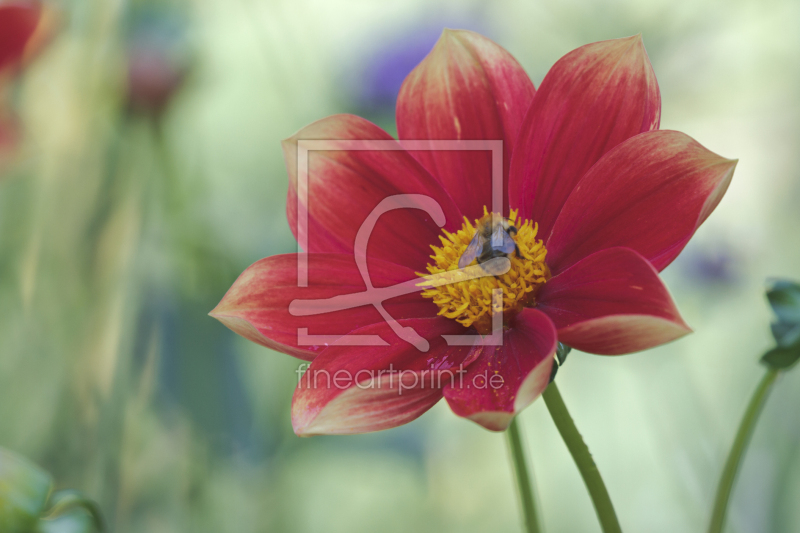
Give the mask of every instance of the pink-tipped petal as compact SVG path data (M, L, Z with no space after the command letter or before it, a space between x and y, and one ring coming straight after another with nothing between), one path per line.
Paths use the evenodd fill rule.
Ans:
M397 106L398 135L401 139L470 140L503 140L504 180L506 184L510 160L523 119L535 92L533 84L517 61L504 49L490 40L474 32L445 30L432 51L407 77L400 91ZM412 154L445 186L465 215L472 219L482 217L484 206L492 207L492 154L484 151L416 151ZM502 197L505 203L506 188L504 184Z
M352 256L336 254L308 254L308 287L298 288L298 261L296 253L262 259L245 270L210 314L235 332L254 342L305 360L311 360L326 348L325 343L299 336L304 327L308 335L341 337L360 327L384 321L374 305L366 305L331 311L324 301L317 304L311 303L321 314L300 313L293 308L299 301L322 300L343 295L357 296L365 291L366 287ZM436 306L415 292L385 300L384 307L394 319L435 316L438 310ZM370 265L369 275L375 288L383 288L418 279L411 269L376 259Z
M301 244L307 239L306 252L352 254L359 229L375 208L388 198L398 195L424 195L444 213L447 228L456 229L461 225L461 214L446 191L412 156L400 148L389 134L367 120L351 115L334 115L311 124L283 143L284 155L290 181L287 205L287 214L290 227ZM384 259L422 271L429 260L430 244L438 243L441 231L430 212L419 208L427 204L416 203L416 208L395 209L382 215L369 236L367 251L370 258ZM298 165L302 150L298 151L299 140L334 141L330 146L337 146L335 141L354 141L348 149L311 150L307 152L308 170L308 190L302 203L308 214L308 226L304 232L298 225ZM382 142L377 150L371 141Z
M660 117L660 95L657 82L640 36L588 44L563 56L548 72L535 96L525 119L512 160L509 181L509 200L512 207L519 208L522 216L538 221L541 236L548 236L563 205L580 179L604 154L623 141L637 134L658 128Z
M634 249L661 271L679 254L696 230L715 208L728 188L736 163L710 152L685 134L672 131L657 131L642 134L626 141L604 156L584 177L566 203L556 223L547 245L549 265L554 274L585 257L600 250L620 246Z
M598 252L576 263L548 281L541 290L536 308L548 315L557 328L559 341L582 351L606 355L618 355L648 349L674 340L691 332L681 317L667 289L661 281L655 268L639 254L629 248L610 248Z
M16 1L0 4L0 71L16 64L22 60L25 50L39 23L41 12L41 6L38 2L26 1Z
M386 323L374 324L352 332L361 335L377 335L389 342L390 346L331 346L317 357L299 381L292 401L292 422L296 434L303 436L322 434L356 434L386 429L407 423L417 418L441 399L443 385L458 378L461 365L479 348L447 345L441 335L462 334L465 329L451 319L437 318L399 320L399 326L412 328L430 343L430 348L426 353L397 338Z
M506 429L515 415L533 402L547 388L558 340L554 325L544 313L535 309L525 308L514 320L512 327L504 331L503 344L499 346L484 346L478 358L470 364L462 378L444 388L444 396L454 413L472 420L489 430L501 431Z

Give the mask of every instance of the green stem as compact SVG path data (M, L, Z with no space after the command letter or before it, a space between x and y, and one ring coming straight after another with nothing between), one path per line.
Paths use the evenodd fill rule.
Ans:
M770 368L762 379L751 399L745 412L720 479L709 529L709 533L722 533L728 504L739 466L766 398L777 377L779 370Z
M526 533L539 533L540 531L536 506L529 473L517 418L515 416L506 432L508 440L518 492L520 498Z
M567 409L554 381L550 384L542 395L553 420L576 464L587 488L595 508L603 533L621 533L621 529L608 492L589 450L577 429Z

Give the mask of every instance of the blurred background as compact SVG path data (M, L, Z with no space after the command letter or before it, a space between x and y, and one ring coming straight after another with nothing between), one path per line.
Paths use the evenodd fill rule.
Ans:
M246 342L207 315L242 270L261 257L297 250L284 215L287 180L279 141L314 120L342 111L364 115L393 133L395 96L405 75L429 52L443 27L475 29L497 41L521 62L537 86L556 59L582 44L641 32L662 90L662 128L685 131L715 153L740 160L731 188L721 204L664 277L694 334L665 347L615 359L574 352L558 375L560 389L602 472L626 532L691 532L705 530L719 475L747 400L764 372L756 361L772 344L763 284L770 275L800 279L800 4L794 0L743 1L645 0L450 1L394 0L184 0L51 2L53 35L16 79L3 81L3 107L19 126L17 142L0 159L0 445L25 455L53 474L59 486L80 489L98 501L115 533L224 532L520 531L519 514L504 437L453 416L444 403L406 427L365 436L297 438L290 427L290 402L299 361ZM800 370L785 374L767 403L736 486L728 524L729 532L800 532ZM540 400L521 415L546 531L600 531L581 479Z

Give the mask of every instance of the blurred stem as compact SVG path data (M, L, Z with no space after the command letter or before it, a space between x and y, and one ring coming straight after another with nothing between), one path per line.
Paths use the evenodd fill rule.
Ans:
M127 115L121 114L117 119L111 132L109 142L105 150L101 178L98 193L98 206L88 221L85 243L89 248L86 257L93 260L97 254L97 247L103 231L107 226L109 220L112 216L114 209L118 207L121 198L125 197L127 192L120 182L120 161L127 138L129 122ZM94 273L88 265L85 271Z
M518 422L518 417L513 417L511 424L506 432L512 460L512 464L514 472L521 504L526 533L540 533L537 510L531 483L531 477L529 473Z
M180 191L177 168L166 134L164 130L163 117L157 116L148 119L154 141L158 159L163 175L164 199L166 204L167 215L172 216L180 212L183 207L183 203Z
M753 395L745 412L720 479L709 529L709 533L722 533L728 504L738 470L743 456L767 396L779 373L778 369L769 369L762 379Z
M544 400L554 422L575 462L587 488L597 514L603 533L621 533L621 529L608 492L589 450L576 427L559 392L555 382L551 382L543 394Z

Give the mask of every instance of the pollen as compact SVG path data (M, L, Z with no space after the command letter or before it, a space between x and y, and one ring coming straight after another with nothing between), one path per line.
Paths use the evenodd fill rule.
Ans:
M550 272L545 262L547 251L541 239L536 240L538 225L529 220L523 220L515 209L511 211L508 220L517 230L512 237L516 244L516 251L506 255L510 261L510 269L504 274L493 276L481 270L477 260L463 270L458 267L459 261L481 225L492 219L484 206L484 217L473 224L465 216L462 228L453 234L445 230L440 236L441 246L432 245L432 262L427 265L428 274L418 273L424 280L417 285L427 288L421 293L424 298L430 298L439 308L439 315L455 320L466 327L475 327L481 335L491 333L493 315L502 312L505 325L523 308L535 306L537 290L550 278ZM492 296L495 289L502 289L502 302Z

